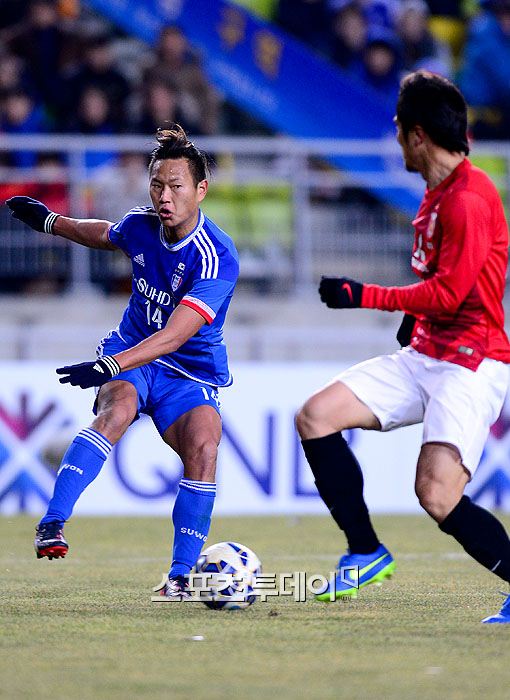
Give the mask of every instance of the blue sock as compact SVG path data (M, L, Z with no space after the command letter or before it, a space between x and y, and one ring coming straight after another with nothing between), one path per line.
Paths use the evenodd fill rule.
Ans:
M198 559L202 546L206 541L210 526L212 513L216 492L216 483L181 479L177 496L175 502L172 517L174 528L174 537L173 558L169 576L188 575Z
M67 450L62 460L55 484L53 496L49 504L48 509L40 524L55 521L64 522L68 520L76 502L81 494L90 483L96 478L111 450L112 445L106 438L96 431L90 428L86 428L77 435Z

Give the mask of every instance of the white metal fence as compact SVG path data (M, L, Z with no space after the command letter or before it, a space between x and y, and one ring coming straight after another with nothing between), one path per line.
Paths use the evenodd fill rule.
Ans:
M398 145L393 141L292 140L285 138L208 137L196 139L197 145L215 155L218 165L203 209L236 240L241 256L241 279L259 291L298 294L314 285L319 274L341 272L378 282L402 283L409 279L409 258L412 235L410 218L366 195L357 179L328 165L328 158L339 156L383 156L391 166L386 173L363 173L363 182L373 193L388 187L412 189L420 196L425 186L418 176L404 172ZM101 137L62 135L13 136L3 134L0 143L0 163L16 162L16 152L33 152L37 166L26 170L6 165L0 167L0 184L5 196L21 192L37 196L49 204L62 202L72 216L117 219L132 206L148 203L146 157L155 144L148 136ZM33 233L11 218L6 207L0 207L0 292L15 288L18 282L55 281L73 291L99 284L107 291L123 291L130 273L124 257L71 245L60 239ZM486 143L475 147L473 156L494 177L508 206L510 187L510 144Z

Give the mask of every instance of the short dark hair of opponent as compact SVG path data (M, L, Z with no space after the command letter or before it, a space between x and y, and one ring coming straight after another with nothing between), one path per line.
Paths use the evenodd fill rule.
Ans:
M467 134L467 107L465 99L459 89L447 78L425 71L418 71L405 76L401 82L396 113L403 134L406 138L410 130L419 125L435 144L451 152L463 152L468 156L469 150Z

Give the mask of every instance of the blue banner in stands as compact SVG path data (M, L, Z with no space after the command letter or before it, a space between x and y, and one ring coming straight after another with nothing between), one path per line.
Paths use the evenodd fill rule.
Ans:
M394 136L393 118L395 105L383 99L369 87L317 56L308 48L271 24L228 2L221 0L145 0L142 4L137 0L88 0L88 4L117 23L130 33L154 45L162 27L169 24L179 24L193 45L201 50L204 67L213 83L231 101L281 133L295 137L368 139ZM400 159L396 164L395 158L347 156L330 160L351 174L359 184L370 189L370 184L364 173L379 173L383 181L389 170L401 172L403 186L374 189L374 194L410 215L414 214L418 206L424 187L414 176L404 176Z

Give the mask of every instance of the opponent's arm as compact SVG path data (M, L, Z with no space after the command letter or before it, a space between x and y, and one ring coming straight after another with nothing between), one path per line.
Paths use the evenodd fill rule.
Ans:
M449 200L440 211L441 222L443 233L437 270L430 278L419 283L402 287L383 287L376 285L364 285L362 296L362 307L392 311L401 310L411 314L455 313L476 283L479 275L488 257L491 245L491 213L488 203L478 194L471 192L464 192Z
M371 308L390 311L401 310L409 314L454 313L459 307L475 284L479 274L488 257L490 246L490 211L486 202L475 193L464 193L452 200L442 213L443 230L448 233L443 236L438 268L434 275L428 279L418 283L401 287L385 287L373 284L363 284L347 278L322 278L319 290L321 300L331 308ZM476 209L472 206L475 198Z
M199 313L181 303L172 313L164 329L156 332L133 347L114 355L102 357L95 362L88 362L56 369L57 374L65 375L58 381L83 388L100 386L119 374L123 371L133 369L149 363L163 355L174 352L190 338L195 335L205 322L205 318Z
M112 224L108 221L92 219L78 219L67 217L51 211L40 201L24 196L17 196L7 199L6 204L12 211L12 216L38 231L60 236L91 248L115 250L116 246L108 239L108 232Z

